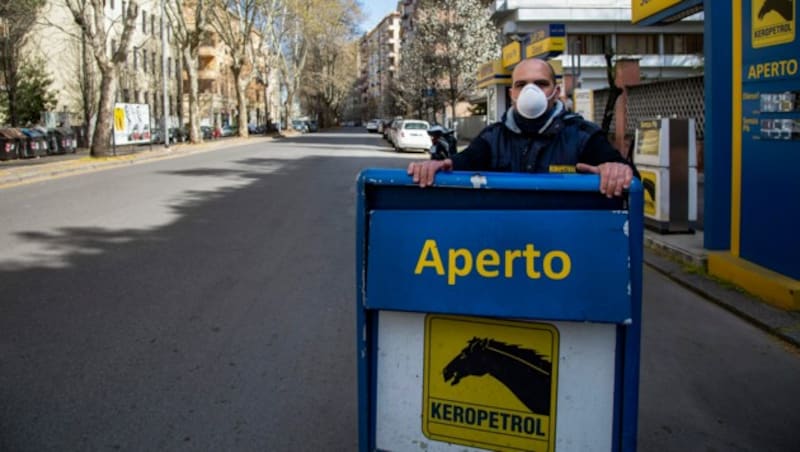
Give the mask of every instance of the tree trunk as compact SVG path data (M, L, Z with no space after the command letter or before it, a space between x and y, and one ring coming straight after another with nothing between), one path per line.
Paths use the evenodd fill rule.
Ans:
M609 94L605 108L601 128L605 136L609 136L609 131L612 119L614 115L615 105L618 98L622 91L616 84L615 80L612 60L613 56L611 53L606 53L605 56L606 63L607 79L609 86Z
M246 137L250 134L247 129L248 120L247 101L247 81L236 78L236 98L239 105L239 137Z
M202 142L202 137L199 126L199 91L198 72L196 64L191 64L197 60L197 51L192 51L189 49L185 49L182 53L183 61L188 75L189 83L189 128L190 140L193 144Z
M114 93L116 85L117 77L116 70L112 68L110 69L101 69L100 97L95 128L90 153L92 157L104 157L109 155L109 149L111 145Z
M95 75L93 71L94 58L87 45L85 33L82 33L81 45L82 57L82 72L83 82L82 86L83 118L83 130L85 143L83 145L90 147L91 145L94 131L92 118L94 114L95 99L94 95L95 91Z
M238 133L240 137L248 137L248 120L247 122L248 114L248 110L246 94L246 90L247 80L242 80L242 67L234 67L232 70L234 77L238 108Z

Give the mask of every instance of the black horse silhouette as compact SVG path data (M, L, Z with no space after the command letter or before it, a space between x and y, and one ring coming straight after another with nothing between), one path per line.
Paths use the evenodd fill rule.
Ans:
M534 350L521 348L516 345L511 345L488 338L481 339L474 337L462 351L443 369L444 382L452 380L451 385L457 385L465 376L482 376L488 373L506 386L527 407L534 413L542 415L550 415L551 385L551 364Z
M758 17L761 21L768 12L774 11L781 15L784 20L792 20L793 12L793 0L766 0L758 12Z

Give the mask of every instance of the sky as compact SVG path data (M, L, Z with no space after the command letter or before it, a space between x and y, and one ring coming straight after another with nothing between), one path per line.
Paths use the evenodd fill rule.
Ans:
M362 24L361 28L363 32L368 32L378 24L383 18L397 7L398 0L361 0L362 8L365 14L366 19Z

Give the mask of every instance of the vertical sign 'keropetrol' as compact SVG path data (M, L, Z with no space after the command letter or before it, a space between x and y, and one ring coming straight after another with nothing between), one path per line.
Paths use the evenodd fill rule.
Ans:
M794 0L751 0L752 4L751 29L752 48L759 48L793 42L795 37L795 11L796 5Z
M494 449L512 449L541 452L554 451L558 368L558 331L551 325L537 323L439 315L428 315L426 319L422 430L428 438L457 444Z

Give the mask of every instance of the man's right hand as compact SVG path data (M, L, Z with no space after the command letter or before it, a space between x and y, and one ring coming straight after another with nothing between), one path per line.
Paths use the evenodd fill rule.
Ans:
M409 164L407 171L408 175L412 176L413 182L419 184L420 187L424 187L433 185L435 174L440 171L451 171L453 167L452 159L446 159L444 160L432 160L413 162Z

